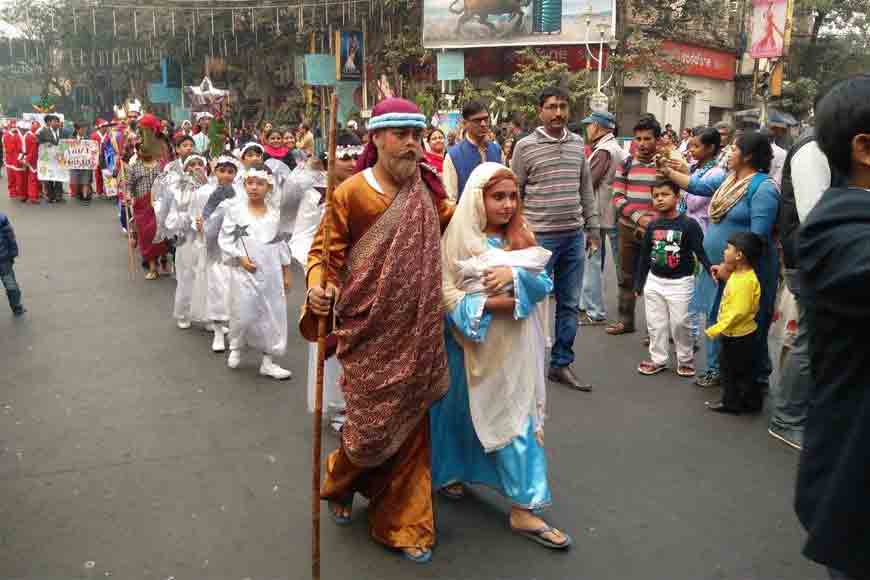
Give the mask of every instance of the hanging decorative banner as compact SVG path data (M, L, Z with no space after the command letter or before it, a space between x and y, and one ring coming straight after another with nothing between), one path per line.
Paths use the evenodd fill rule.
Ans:
M39 146L39 153L37 169L37 176L40 181L52 181L69 182L69 170L91 170L96 169L98 163L100 147L98 141L88 140L62 139L57 146L47 145Z
M335 46L339 48L336 51L336 78L343 81L361 79L364 63L364 48L363 35L362 31L356 30L344 30L335 32Z
M464 52L460 51L437 52L437 80L442 81L463 80L465 77L465 57Z
M294 84L301 85L305 83L305 60L303 55L295 55L294 58Z
M305 83L312 86L333 86L336 82L335 56L329 54L304 54L305 70Z
M753 0L751 27L751 35L750 54L752 58L777 58L783 56L786 33L788 0Z
M437 119L433 119L433 125L439 128L445 135L451 132L458 131L462 122L461 110L441 110L436 113Z

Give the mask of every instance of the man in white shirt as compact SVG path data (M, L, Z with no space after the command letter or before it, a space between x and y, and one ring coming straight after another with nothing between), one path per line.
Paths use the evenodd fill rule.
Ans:
M798 301L798 330L784 363L779 384L772 391L773 407L768 432L773 437L798 450L802 449L803 431L806 420L813 381L810 370L808 325L806 318L806 311L800 301L800 281L798 267L797 242L799 227L827 189L838 180L833 176L828 160L815 141L814 133L811 129L797 141L788 154L783 165L781 202L777 225L782 243L786 285Z

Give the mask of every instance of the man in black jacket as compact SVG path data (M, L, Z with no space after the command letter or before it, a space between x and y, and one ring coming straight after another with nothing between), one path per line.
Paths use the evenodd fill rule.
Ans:
M61 137L60 130L61 123L59 118L55 115L49 114L44 117L45 125L38 133L37 138L38 142L41 146L45 145L54 146L58 145ZM49 181L44 181L44 191L49 203L57 203L64 202L63 193L63 187L61 182Z
M803 554L829 568L832 578L870 579L870 374L866 368L870 355L870 301L866 292L870 285L870 76L864 75L839 83L824 98L816 111L816 138L833 169L848 177L848 187L833 187L826 192L804 222L799 239L798 250L801 279L801 299L806 314L810 336L809 349L813 379L797 484L796 513L809 535Z

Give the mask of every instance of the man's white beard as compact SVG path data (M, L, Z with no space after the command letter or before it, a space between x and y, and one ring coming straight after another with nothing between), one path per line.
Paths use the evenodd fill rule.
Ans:
M413 177L417 169L418 160L416 159L393 158L395 159L384 159L384 167L392 177L396 183L404 184Z

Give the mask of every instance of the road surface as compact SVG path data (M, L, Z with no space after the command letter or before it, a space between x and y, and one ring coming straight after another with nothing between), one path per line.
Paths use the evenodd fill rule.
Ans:
M199 330L178 331L171 317L174 282L167 277L155 282L128 279L125 244L111 203L23 206L8 199L3 180L0 209L11 216L22 248L16 268L28 314L17 320L0 308L0 578L245 579L309 578L310 520L310 420L305 407L306 345L292 327L288 354L277 361L295 372L294 380L281 383L257 376L258 359L246 358L243 368L231 372L210 349L210 336ZM546 513L550 521L573 535L576 545L569 553L553 553L507 531L507 504L486 489L459 503L436 499L438 543L430 566L413 565L367 539L363 501L357 500L352 527L336 528L323 510L323 579L549 580L583 578L594 580L823 580L825 573L800 555L804 535L792 510L797 454L766 435L766 417L725 417L705 412L703 402L713 396L671 373L641 378L634 369L644 353L640 334L611 338L600 328L582 329L576 345L579 372L597 387L592 394L551 386L546 434L554 507ZM303 296L298 282L288 301L292 322ZM338 440L326 434L325 448L332 449Z

